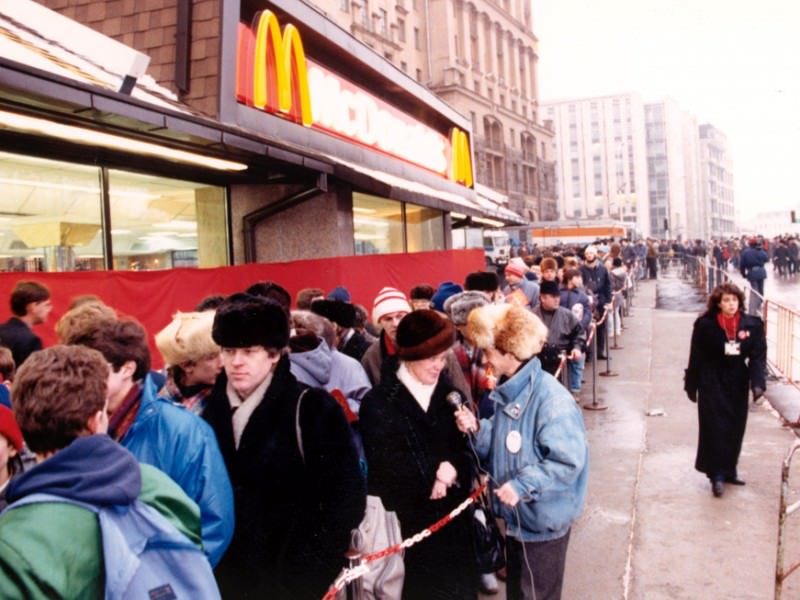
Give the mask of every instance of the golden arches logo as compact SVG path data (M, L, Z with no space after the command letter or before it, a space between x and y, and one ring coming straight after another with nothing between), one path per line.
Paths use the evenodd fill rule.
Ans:
M448 175L451 180L469 187L473 186L473 174L469 139L466 133L457 128L452 128L450 132L450 162Z
M240 23L238 34L237 61L237 86L236 93L238 101L262 110L283 113L306 126L312 125L312 114L304 49L298 28L291 24L286 25L282 33L276 16L271 10L257 12L250 27Z

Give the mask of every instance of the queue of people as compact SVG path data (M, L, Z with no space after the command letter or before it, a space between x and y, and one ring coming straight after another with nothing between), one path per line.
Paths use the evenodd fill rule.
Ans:
M163 372L152 370L145 328L96 297L80 297L56 324L60 345L31 352L14 376L9 407L0 406L0 501L12 506L0 516L0 589L10 597L98 597L109 584L102 574L113 568L99 546L98 524L77 508L52 499L60 494L94 507L148 505L197 550L187 561L214 569L216 585L200 598L322 598L339 573L371 495L397 515L403 539L450 515L482 481L488 481L493 515L505 525L507 598L560 599L571 527L584 507L588 478L589 450L578 398L593 318L613 310L611 272L638 268L638 258L626 265L624 243L602 254L592 245L579 256L555 253L532 265L515 257L504 273L474 272L461 283L418 284L408 294L388 285L375 294L370 311L353 303L345 287L303 289L294 298L276 282L258 282L238 294L205 298L190 312L179 312L153 337L166 366ZM740 420L720 429L717 415L728 396L740 398L743 385L763 393L763 380L756 377L761 353L759 320L729 315L730 289L709 305L710 341L694 340L687 381L702 415L697 467L713 482L737 483L736 462L744 426ZM494 573L481 573L473 555L471 514L464 512L405 550L402 598L471 598L498 591ZM740 340L738 358L706 365L707 349L720 343L712 325ZM44 314L42 290L29 286L19 291L20 315ZM748 379L730 377L723 394L705 372L710 368L735 370L749 364ZM568 354L568 378L556 380L552 355ZM24 504L33 493L51 494L42 501ZM35 536L36 521L53 524ZM728 452L720 456L718 440L731 444Z

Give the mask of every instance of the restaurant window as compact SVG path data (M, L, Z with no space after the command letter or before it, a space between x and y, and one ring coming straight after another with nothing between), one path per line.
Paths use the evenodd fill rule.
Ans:
M438 210L413 204L404 203L357 192L353 193L353 213L355 248L355 255L429 251L445 249L444 224L444 213Z
M105 255L102 213L107 202L114 269L158 269L182 266L220 266L228 264L225 189L201 184L65 162L0 152L0 271L68 271L103 270L108 262ZM103 188L108 188L108 198L104 197Z

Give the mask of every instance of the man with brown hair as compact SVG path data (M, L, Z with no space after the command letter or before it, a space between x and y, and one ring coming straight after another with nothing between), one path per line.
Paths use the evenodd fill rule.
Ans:
M15 412L26 443L36 455L37 465L12 480L5 495L10 503L43 493L96 506L128 506L139 500L154 508L188 538L199 546L199 516L197 508L171 479L153 467L138 463L132 454L104 435L108 427L107 404L108 365L101 354L88 348L57 346L34 354L17 373L14 392ZM90 510L62 502L39 502L11 509L0 516L0 589L5 600L51 597L71 598L102 597L106 570L121 567L104 563L98 518Z
M18 368L30 354L42 348L42 341L32 330L32 326L44 323L52 309L49 289L41 283L34 281L18 281L10 296L10 305L13 316L0 326L0 344L9 348L12 352L15 364Z
M155 466L171 477L200 506L203 544L212 566L216 566L229 544L233 534L233 494L225 466L214 433L205 421L185 409L157 396L158 389L150 373L150 356L145 329L134 319L100 319L70 341L74 344L87 346L101 352L111 368L108 378L108 392L109 434L142 462Z

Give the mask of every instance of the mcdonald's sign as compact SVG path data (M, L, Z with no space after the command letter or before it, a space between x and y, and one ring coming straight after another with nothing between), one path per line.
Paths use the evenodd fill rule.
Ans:
M290 23L281 31L277 17L269 9L257 12L250 25L239 23L237 50L236 99L242 104L289 119L295 122L359 144L426 169L468 187L472 187L473 179L469 138L463 131L453 127L448 137L417 120L353 83L306 58L299 30Z

